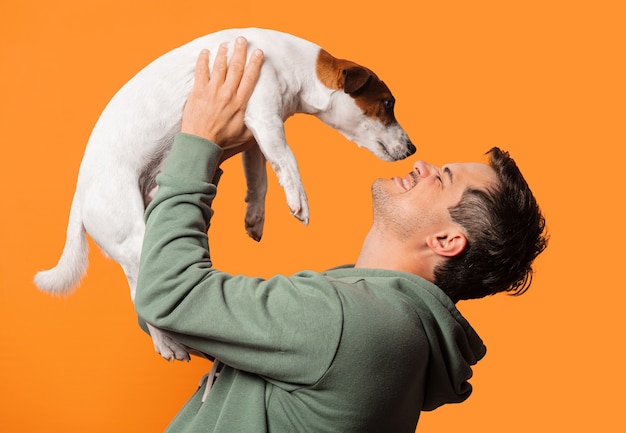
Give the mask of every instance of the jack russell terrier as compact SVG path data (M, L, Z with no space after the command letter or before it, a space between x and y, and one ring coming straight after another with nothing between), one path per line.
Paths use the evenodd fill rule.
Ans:
M245 122L258 144L242 154L247 186L245 226L248 233L255 240L260 240L263 228L267 185L266 159L271 164L285 193L288 206L295 217L307 225L309 216L307 201L295 158L285 139L284 120L296 113L310 113L383 160L392 161L404 159L417 150L394 117L394 98L387 86L370 70L350 61L335 58L315 44L282 32L251 28L226 30L201 37L165 54L144 68L118 91L103 111L90 136L79 171L76 189L70 211L65 246L56 268L36 273L35 283L43 292L68 293L80 280L86 271L88 260L86 231L105 253L121 265L129 282L132 300L134 299L144 228L144 211L156 186L155 178L171 146L174 136L180 129L183 106L192 87L197 56L204 47L215 53L221 43L234 41L237 36L244 36L248 41L250 54L258 47L264 51L264 60L260 76L247 106ZM188 359L188 353L183 346L161 331L149 326L156 350L166 359Z

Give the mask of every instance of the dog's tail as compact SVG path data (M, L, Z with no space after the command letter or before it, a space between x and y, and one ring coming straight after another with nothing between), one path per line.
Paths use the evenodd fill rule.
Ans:
M80 208L78 200L75 196L70 211L66 237L66 242L61 256L57 264L54 268L47 270L38 272L34 277L34 281L37 287L41 290L49 293L62 295L70 293L78 284L86 271L88 263L88 245L86 237L86 232L80 216Z

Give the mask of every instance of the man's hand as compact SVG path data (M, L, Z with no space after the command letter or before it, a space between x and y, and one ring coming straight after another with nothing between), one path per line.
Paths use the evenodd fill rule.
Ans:
M247 40L240 36L236 41L233 53L229 63L226 55L227 49L224 43L219 48L209 77L209 50L203 50L198 57L195 71L194 84L186 102L183 113L181 132L195 135L208 139L223 148L229 157L253 144L254 138L243 122L246 107L260 73L263 57L262 50L255 50L246 67Z

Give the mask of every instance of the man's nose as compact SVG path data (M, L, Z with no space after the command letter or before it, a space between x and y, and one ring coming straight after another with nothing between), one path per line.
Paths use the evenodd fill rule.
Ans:
M432 170L432 166L424 161L418 160L414 165L414 170L417 174L418 176L423 178L427 177L431 174Z

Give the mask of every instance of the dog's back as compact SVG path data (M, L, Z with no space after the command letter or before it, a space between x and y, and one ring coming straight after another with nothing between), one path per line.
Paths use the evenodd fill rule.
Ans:
M100 177L99 173L93 173L94 166L103 165L103 161L110 160L111 170L124 170L139 178L157 166L171 145L174 135L179 131L183 105L192 86L196 59L201 49L206 48L215 54L221 42L232 42L240 34L248 39L250 53L255 47L264 50L264 64L255 91L249 104L254 104L260 93L259 89L269 89L263 92L264 96L273 95L274 100L263 99L264 110L280 113L284 120L295 113L307 109L300 104L300 97L296 98L302 83L302 71L315 71L314 63L319 46L291 35L271 30L250 28L224 30L198 38L159 57L139 72L120 89L111 100L99 118L93 130L86 149L79 176L85 177L85 181L79 180L79 184L90 184L90 176Z

